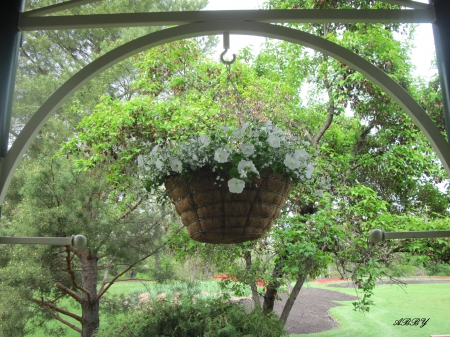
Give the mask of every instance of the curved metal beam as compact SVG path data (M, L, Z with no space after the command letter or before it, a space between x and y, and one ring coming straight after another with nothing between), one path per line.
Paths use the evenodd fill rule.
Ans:
M262 36L286 41L311 48L329 55L350 66L378 85L402 107L414 121L425 135L438 155L448 175L450 176L450 146L430 118L416 101L397 83L382 71L361 57L338 45L316 36L290 28L257 22L231 21L216 21L190 24L160 31L147 35L127 43L111 51L92 62L69 79L50 96L30 119L16 139L4 160L0 180L0 205L4 201L6 191L15 170L31 142L46 122L71 95L88 81L103 71L122 60L144 50L173 41L200 36L221 34L225 31L236 34Z

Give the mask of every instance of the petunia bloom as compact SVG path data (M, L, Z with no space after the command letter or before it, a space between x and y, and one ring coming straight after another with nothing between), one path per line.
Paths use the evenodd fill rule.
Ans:
M274 148L279 148L280 146L280 138L277 136L273 134L270 134L267 140L270 146Z
M248 157L254 153L255 149L254 145L250 143L246 143L246 144L241 145L241 150L244 155Z
M313 165L309 164L306 169L306 170L305 174L307 179L310 179L314 170L314 169Z
M294 154L294 157L299 160L304 160L309 157L308 153L303 149L299 149L301 150L296 150Z
M286 155L284 161L285 166L292 170L294 170L300 167L300 161L295 157L291 155Z
M182 169L182 162L178 159L171 159L170 162L171 169L176 172L181 173Z
M222 163L223 163L227 162L229 154L226 150L222 148L218 148L215 152L214 158L217 162Z
M202 147L205 146L209 145L210 141L210 139L205 135L200 135L198 139L199 139L199 141L203 144Z
M245 186L245 182L242 180L234 178L233 178L228 181L228 183L229 191L232 193L236 193L238 194L242 192Z
M241 129L236 129L232 131L233 135L234 138L239 139L243 137L243 133Z
M254 164L252 161L241 160L238 164L238 170L242 178L246 178L248 172L252 172L256 174L260 174L259 173Z
M157 159L155 163L156 168L159 170L160 170L162 169L164 164L163 163L160 159Z

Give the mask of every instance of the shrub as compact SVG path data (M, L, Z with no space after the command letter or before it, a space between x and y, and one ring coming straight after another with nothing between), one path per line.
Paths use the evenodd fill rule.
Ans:
M416 267L411 265L396 265L392 267L391 268L391 272L392 276L397 277L408 277L416 275Z
M427 266L427 275L432 276L450 276L450 265L445 263L437 262L439 263L429 263Z
M189 294L184 294L175 302L165 300L148 302L144 307L129 310L125 315L116 317L106 326L97 331L96 336L121 337L169 337L193 337L197 336L214 337L276 337L286 335L281 324L275 314L264 316L257 312L246 313L245 307L232 303L225 297L213 299L192 298Z

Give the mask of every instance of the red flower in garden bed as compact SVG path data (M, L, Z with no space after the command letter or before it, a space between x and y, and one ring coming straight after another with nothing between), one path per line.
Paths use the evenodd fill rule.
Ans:
M237 277L235 275L229 276L229 275L225 273L223 274L213 275L212 277L213 279L226 280L230 280L237 281Z
M348 278L328 278L326 279L319 279L311 281L311 282L323 284L330 283L334 283L342 281L347 281L351 280Z

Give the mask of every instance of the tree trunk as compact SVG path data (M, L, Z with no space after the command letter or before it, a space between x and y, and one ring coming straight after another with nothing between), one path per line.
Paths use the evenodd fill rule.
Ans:
M156 252L155 255L155 271L156 269L159 273L160 269L160 263L159 252Z
M185 278L185 262L182 262L181 267L181 278L184 282Z
M135 279L137 274L137 271L133 269L130 271L130 279Z
M263 309L263 313L266 314L273 311L275 300L277 295L277 291L280 285L280 283L277 279L281 278L283 276L282 267L282 262L280 259L275 265L272 275L272 280L268 283L265 295L264 296Z
M261 305L258 292L256 283L254 279L254 275L251 271L252 264L251 255L251 251L245 251L244 256L246 263L246 268L248 273L249 271L251 279L250 284L250 285L252 293L252 298L254 306L254 310L261 311Z
M300 291L306 279L307 273L306 271L304 274L300 275L297 279L296 283L292 290L290 295L283 309L282 313L280 317L280 321L285 325L291 310Z
M81 265L82 287L84 290L82 294L81 306L82 310L82 337L91 337L98 328L99 326L99 302L97 298L97 276L98 272L97 267L97 258L93 256L86 251L81 254Z
M193 282L195 279L197 267L198 261L198 255L197 255L191 266L189 271L190 275L190 282Z

